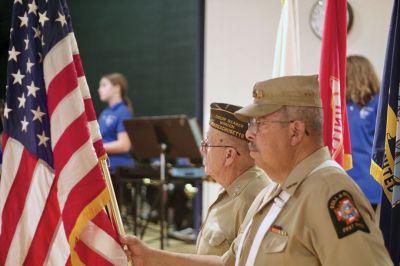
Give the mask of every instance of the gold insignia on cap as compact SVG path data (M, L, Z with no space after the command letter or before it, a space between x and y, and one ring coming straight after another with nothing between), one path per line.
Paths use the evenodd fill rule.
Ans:
M264 97L264 94L262 90L254 89L253 92L253 97L257 99L260 99Z

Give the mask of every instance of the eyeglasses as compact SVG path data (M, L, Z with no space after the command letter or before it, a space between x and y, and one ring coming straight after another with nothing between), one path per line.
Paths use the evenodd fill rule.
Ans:
M226 145L212 145L207 142L207 140L203 140L200 145L201 147L201 151L205 153L207 152L208 148L231 148L235 149L236 153L240 156L240 154L234 146Z
M274 123L287 124L294 122L294 120L257 120L255 117L248 122L248 127L249 129L254 128L256 129L256 132L258 132L260 126L263 125L270 123Z
M270 123L288 124L295 122L297 120L257 120L255 117L248 122L248 129L256 128L255 129L255 131L258 132L261 125L264 125ZM305 133L307 137L308 136L310 135L307 129L305 129Z

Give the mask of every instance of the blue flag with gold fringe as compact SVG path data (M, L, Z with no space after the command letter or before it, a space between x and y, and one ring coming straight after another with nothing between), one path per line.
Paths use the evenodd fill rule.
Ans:
M399 108L400 54L400 0L395 0L391 20L386 51L384 71L381 85L380 100L378 108L378 112L372 156L371 167L371 173L381 185L384 193L382 195L382 205L380 223L386 246L395 265L399 265L400 259L400 112Z

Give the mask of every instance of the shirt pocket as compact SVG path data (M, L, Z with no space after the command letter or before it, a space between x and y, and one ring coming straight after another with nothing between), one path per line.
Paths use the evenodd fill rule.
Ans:
M204 237L208 244L212 247L216 247L220 246L223 242L227 240L224 234L221 230L215 228L211 229L205 230L204 235Z
M270 233L270 235L264 239L263 243L262 244L262 249L264 253L280 253L284 251L287 245L288 241L288 236L283 236L278 234L272 233Z

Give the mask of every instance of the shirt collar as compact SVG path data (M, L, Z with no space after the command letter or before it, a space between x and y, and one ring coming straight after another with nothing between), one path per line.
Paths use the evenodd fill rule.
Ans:
M259 168L257 166L253 166L247 170L243 173L231 184L226 188L224 189L231 198L237 197L246 187L252 180L257 177L263 175L263 171Z
M124 104L123 101L120 101L120 102L113 104L115 105L113 105L109 107L113 110L115 110L120 106Z
M298 164L295 167L290 173L288 177L281 187L287 192L291 195L293 195L297 188L307 177L310 172L323 162L332 158L327 147L324 147L319 149L307 157Z

